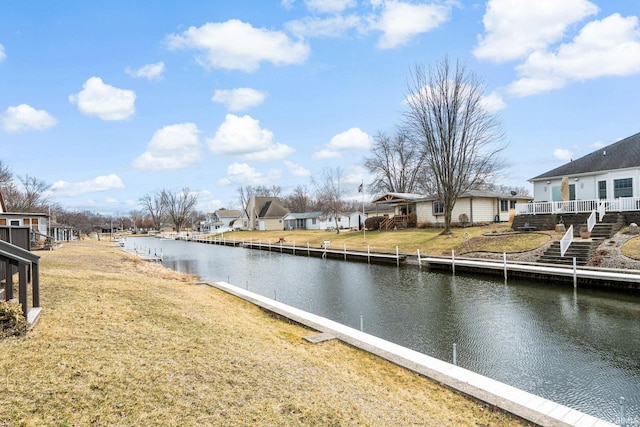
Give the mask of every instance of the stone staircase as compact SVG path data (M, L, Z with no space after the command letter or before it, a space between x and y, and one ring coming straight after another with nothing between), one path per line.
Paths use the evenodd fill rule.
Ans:
M567 250L564 257L560 256L560 241L554 242L537 261L541 263L564 265L573 265L573 258L576 257L576 265L581 266L585 266L593 254L603 241L610 238L625 225L625 219L622 215L614 214L608 214L603 218L603 222L597 223L592 230L590 239L580 239L580 226L574 223L574 238L576 238Z

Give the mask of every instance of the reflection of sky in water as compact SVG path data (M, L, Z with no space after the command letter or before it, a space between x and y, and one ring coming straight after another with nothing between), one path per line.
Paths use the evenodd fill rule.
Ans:
M627 426L640 425L640 298L598 291L575 290L570 286L558 286L512 280L506 285L500 280L428 272L410 268L400 268L310 258L263 251L148 238L127 240L127 246L149 247L153 252L163 247L164 265L176 270L195 274L208 281L222 280L288 304L359 329L361 314L366 332L446 361L452 361L452 344L457 343L457 361L460 366L612 422L618 422L620 395L626 398Z

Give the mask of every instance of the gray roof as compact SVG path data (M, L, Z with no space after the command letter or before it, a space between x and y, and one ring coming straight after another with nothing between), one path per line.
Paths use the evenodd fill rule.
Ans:
M295 213L291 213L287 214L288 219L310 219L317 218L321 216L322 216L322 212L318 211L314 212Z
M633 168L640 167L640 133L631 136L593 152L585 156L530 179L532 181L548 178L570 176L610 170Z
M285 216L289 211L277 202L279 201L275 198L266 198L265 202L262 206L258 215L259 218L281 218ZM258 198L256 198L256 205L258 202Z

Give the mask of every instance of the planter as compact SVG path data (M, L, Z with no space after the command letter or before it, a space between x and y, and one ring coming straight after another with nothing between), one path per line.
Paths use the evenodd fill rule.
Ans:
M591 236L591 232L589 231L587 226L581 226L580 229L580 237L583 239L589 239Z

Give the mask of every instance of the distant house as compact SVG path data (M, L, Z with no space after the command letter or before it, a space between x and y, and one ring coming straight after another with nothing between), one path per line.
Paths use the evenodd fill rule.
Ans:
M253 193L249 198L246 210L243 214L243 228L251 230L284 230L284 218L289 212L280 202L277 197L256 197Z
M529 180L534 186L534 202L558 202L563 201L561 188L563 180L568 184L568 200L615 200L621 198L640 198L640 132L610 145L599 149L578 159L539 175Z
M207 214L206 220L203 225L203 231L209 232L213 232L221 230L227 231L236 228L241 228L242 221L242 214L240 210L220 209L212 213Z
M515 208L516 203L525 203L533 199L528 196L522 196L515 194L476 190L472 190L463 194L456 201L452 213L452 224L457 225L471 225L492 222L503 222L509 220L510 211ZM411 193L387 193L374 200L374 204L388 205L394 208L394 223L406 225L414 223L418 226L438 227L444 225L444 208L442 202L435 197L423 196Z
M299 229L308 230L321 230L321 222L322 212L316 211L317 212L293 213L289 213L284 217L285 227L286 230L295 230Z

